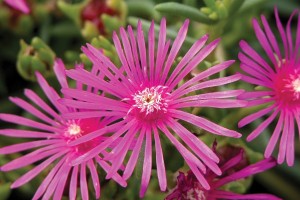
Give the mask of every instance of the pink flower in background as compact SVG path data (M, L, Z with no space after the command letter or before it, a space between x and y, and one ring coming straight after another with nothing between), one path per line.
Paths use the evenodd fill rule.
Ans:
M26 14L28 14L30 11L29 7L26 1L27 0L4 0L5 3L11 7L22 12Z
M270 62L267 61L263 58L244 41L241 41L240 44L242 51L239 55L241 62L241 68L246 74L241 76L243 81L263 87L263 89L244 93L238 98L250 101L248 106L266 105L263 109L246 117L239 122L239 127L242 127L263 116L270 114L247 138L249 142L259 135L279 116L277 124L265 151L265 157L270 157L281 135L278 158L278 163L282 163L286 160L288 165L291 166L294 164L294 154L295 120L300 129L300 117L299 113L300 103L300 62L299 58L300 36L300 18L299 11L295 11L290 17L285 30L279 18L277 9L275 7L275 16L278 30L280 34L284 50L280 50L280 45L276 40L265 17L261 16L262 23L264 31L259 25L256 19L253 20L253 24L256 35ZM298 13L298 24L295 43L293 42L291 30L291 23L293 16Z
M218 39L204 46L208 39L207 34L197 41L175 67L173 65L187 34L189 20L185 21L172 45L170 41L166 39L166 20L162 19L157 44L155 40L154 23L151 24L148 34L148 45L146 45L141 23L138 24L136 37L130 25L127 30L120 28L121 41L115 32L113 35L113 39L122 67L117 67L99 50L88 44L87 47L83 47L83 51L93 63L93 69L99 70L99 76L82 69L67 70L67 75L79 82L103 91L105 95L101 96L91 92L81 91L74 89L63 89L63 93L74 99L62 99L61 103L80 109L95 109L91 111L65 114L66 118L75 117L80 119L94 117L115 116L119 120L112 126L119 127L117 131L109 131L109 126L103 129L82 137L69 145L77 145L109 132L112 136L105 142L107 146L120 136L124 136L115 148L110 151L111 155L105 158L112 161L113 165L107 177L113 176L121 166L132 142L136 138L136 143L126 164L123 176L126 180L130 178L137 163L140 153L144 155L142 172L140 196L144 196L150 180L152 167L152 141L155 145L156 159L156 166L160 188L162 191L166 190L167 184L161 137L166 137L182 155L188 165L204 188L209 189L209 185L202 174L206 172L206 165L219 176L221 172L217 164L220 160L209 147L180 123L184 121L217 135L232 137L240 137L239 133L220 126L202 117L194 115L184 111L185 108L202 107L229 108L245 106L245 101L234 98L241 94L243 90L233 90L204 93L202 89L214 87L234 82L240 79L240 75L236 74L231 76L206 80L211 76L229 67L235 61L227 61L212 67L198 74L184 84L180 83L202 61L214 50L219 43ZM77 163L92 158L104 149L105 145L99 145L86 154L77 159ZM99 78L100 74L104 78Z
M276 200L281 199L277 197L269 194L240 194L224 190L223 186L227 184L238 180L243 179L261 172L268 170L276 165L275 159L269 158L247 166L237 171L233 170L243 159L243 149L238 154L234 156L229 160L221 165L220 166L223 174L222 176L218 176L210 171L205 176L211 187L210 190L204 189L196 178L194 174L190 170L186 175L180 171L177 180L177 185L175 189L164 199L167 200L202 200L231 199L237 200L238 199L256 200L261 199Z
M10 100L23 109L34 116L36 120L30 119L20 116L9 114L0 114L0 120L13 123L27 127L26 129L4 129L0 130L0 134L11 137L28 138L33 138L33 141L16 144L0 148L0 154L9 154L34 149L33 151L22 156L2 166L0 171L11 171L38 162L36 166L12 183L11 188L19 187L28 182L48 167L52 168L34 195L33 199L39 199L42 195L44 199L49 199L53 194L53 199L61 199L66 187L69 192L70 199L76 199L77 186L80 186L82 199L89 199L87 182L88 174L91 176L97 200L100 196L100 184L98 174L96 168L96 162L106 171L110 170L110 165L102 159L102 155L106 155L105 151L98 152L102 154L95 156L91 159L71 167L70 162L96 146L101 146L101 143L107 138L103 135L81 144L70 147L68 143L101 128L115 120L111 117L105 118L70 119L63 118L60 114L69 113L75 113L79 110L60 105L57 101L60 97L39 73L37 73L37 80L43 91L52 105L46 104L36 93L29 89L25 90L25 96L29 98L31 103L25 101L19 98L11 97ZM66 79L64 64L59 60L57 60L54 67L55 73L60 84L64 88L68 88L68 84ZM123 186L126 186L126 182L117 174L114 174L113 179ZM77 89L81 91L82 85L77 82ZM98 91L88 87L87 90L96 92ZM76 68L83 68L79 64Z

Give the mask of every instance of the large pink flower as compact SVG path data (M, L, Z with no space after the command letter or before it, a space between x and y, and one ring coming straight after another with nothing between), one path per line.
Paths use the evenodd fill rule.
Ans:
M105 95L101 96L91 92L79 91L75 89L64 89L62 93L75 99L63 99L62 103L78 109L95 109L91 111L64 115L67 117L73 117L84 118L110 116L114 116L118 118L117 122L112 126L120 128L117 132L109 131L110 126L80 138L69 145L76 145L108 132L112 134L111 138L105 141L107 145L120 136L124 136L116 147L112 149L111 154L107 159L112 159L113 164L112 169L108 174L108 178L115 174L122 164L127 153L129 146L135 138L138 139L125 168L123 176L126 180L131 176L141 152L144 154L140 196L144 195L150 180L152 165L152 142L154 138L156 157L156 166L160 188L164 191L167 185L165 167L160 136L165 135L181 154L204 188L209 188L209 184L203 176L207 166L217 174L222 173L217 165L219 158L199 139L181 124L181 120L187 122L207 131L217 135L233 137L240 137L239 133L220 126L202 117L194 115L184 111L185 108L200 107L230 108L244 106L246 101L234 99L241 94L243 90L233 90L204 93L201 89L209 88L234 82L240 79L240 75L236 74L231 76L207 80L209 76L216 74L230 66L235 61L227 61L205 70L183 84L181 82L208 55L213 51L219 42L219 38L205 46L208 39L207 34L199 39L182 58L179 63L174 66L175 59L186 37L189 20L185 21L172 45L170 41L166 39L166 22L164 18L161 22L157 45L155 41L154 23L152 23L148 33L148 46L146 47L142 25L138 22L137 36L135 36L131 26L128 26L127 33L124 27L120 29L121 42L115 32L112 36L122 66L117 67L99 50L88 44L87 47L82 47L83 51L93 63L93 70L99 70L98 76L82 69L68 70L67 75L79 82L103 91ZM105 146L98 146L76 161L80 161L92 158L103 150Z
M299 129L300 123L299 113L300 103L300 62L299 58L300 36L300 18L299 11L295 11L290 17L285 30L279 18L277 9L275 7L275 16L278 29L282 40L283 50L281 51L273 33L265 17L262 14L261 18L264 29L263 31L255 18L253 24L256 36L270 61L270 63L263 58L244 41L241 41L240 44L242 51L239 55L241 62L241 68L246 74L242 76L242 80L264 88L258 91L247 92L241 95L239 99L246 99L250 101L249 106L266 105L263 109L246 117L239 122L239 127L242 127L263 116L269 114L269 116L246 138L249 142L259 135L279 116L277 124L271 138L265 151L265 157L270 157L281 135L278 158L278 162L282 163L286 160L288 165L292 166L294 162L294 142L295 132L294 128L296 120ZM298 12L298 24L296 37L296 41L293 42L291 30L291 23L293 16Z
M30 10L26 2L26 0L4 0L5 3L11 7L24 13L27 14L31 11Z
M235 200L239 199L256 200L261 199L276 200L281 199L273 195L267 194L240 194L224 190L222 187L227 184L238 180L243 179L256 174L267 170L275 166L276 166L276 161L272 158L265 159L254 164L245 167L237 171L231 172L232 168L233 168L241 162L243 158L243 150L239 154L233 157L221 166L220 167L223 173L229 172L226 175L218 176L210 172L205 176L211 186L210 190L204 189L196 178L194 174L190 171L186 175L180 171L177 180L177 185L171 193L167 196L165 200L193 200L191 199L200 200L211 200L224 199L228 200L231 199Z
M84 143L71 147L67 144L79 138L105 126L114 120L112 117L108 118L99 118L101 117L82 119L65 119L61 114L70 113L75 113L79 110L60 105L57 101L60 97L39 73L37 73L37 79L39 84L48 98L52 105L47 105L36 93L29 89L25 90L25 96L29 98L33 105L19 98L10 98L11 101L23 109L37 118L36 120L29 119L20 116L9 114L0 114L0 119L4 121L9 122L28 127L24 130L16 129L4 129L0 130L0 134L12 137L27 138L33 138L34 141L20 143L0 148L0 154L8 154L35 149L31 152L12 161L2 166L0 171L8 171L20 168L39 161L39 164L12 183L11 188L16 188L28 182L49 166L52 168L35 193L33 199L39 199L42 195L44 199L49 199L53 194L53 199L61 199L65 188L69 188L69 199L76 199L77 186L80 185L82 199L88 199L87 172L87 168L90 172L97 199L100 197L100 184L96 167L96 162L107 172L111 166L102 159L102 155L107 155L104 151L90 159L75 166L71 166L70 162L96 146L101 146L101 143L107 138L104 136L100 136ZM59 59L55 64L54 68L58 81L63 88L68 88L68 85L65 74L65 67ZM127 183L116 173L112 178L125 187ZM77 89L82 91L82 84L77 83ZM87 90L96 92L98 91L88 86ZM70 184L66 186L69 177ZM83 68L79 64L76 68ZM55 110L51 107L54 106Z

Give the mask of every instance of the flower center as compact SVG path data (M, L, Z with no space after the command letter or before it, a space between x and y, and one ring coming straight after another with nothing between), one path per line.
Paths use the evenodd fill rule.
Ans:
M75 124L71 124L68 128L67 133L68 131L69 135L73 136L77 136L81 135L81 127L79 125Z
M288 70L279 72L274 82L274 86L277 98L279 99L282 104L287 106L294 105L300 103L300 72L299 70L291 69L292 70Z
M191 189L187 191L185 199L188 200L206 200L206 197L203 191L197 188L191 188Z
M131 109L130 110L130 111L135 107L140 109L140 112L146 112L146 116L147 115L154 112L155 110L157 111L164 110L162 111L166 112L166 107L168 106L166 102L163 97L165 87L159 86L156 87L146 88L142 91L138 91L137 93L133 95L133 99L135 102L135 103Z

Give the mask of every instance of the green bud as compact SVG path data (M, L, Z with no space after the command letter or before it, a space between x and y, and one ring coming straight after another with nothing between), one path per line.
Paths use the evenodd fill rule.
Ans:
M55 55L55 54L50 48L47 44L46 44L40 39L36 37L34 38L33 38L30 45L26 43L22 40L20 42L21 48L18 55L17 65L17 69L19 73L24 79L28 80L35 81L35 71L39 71L41 73L46 77L54 73L52 67L54 63Z
M226 7L223 2L219 1L217 1L216 4L218 15L220 19L224 19L228 17L228 12Z
M83 37L87 39L89 41L93 38L97 36L98 35L99 35L98 29L97 28L95 24L89 21L85 21L84 24L83 28L81 29L81 33Z
M213 20L218 20L219 18L217 13L216 12L212 12L214 13L211 13L208 17Z
M62 0L59 0L57 3L58 8L68 17L73 21L76 25L81 26L81 12L84 7L88 2L87 0L80 2L82 3L73 4L69 4Z
M123 21L119 21L121 20L117 17L115 16L106 15L108 14L103 14L101 17L102 20L104 25L104 29L107 34L112 35L113 31L118 30L116 29L120 29L118 28L123 25Z

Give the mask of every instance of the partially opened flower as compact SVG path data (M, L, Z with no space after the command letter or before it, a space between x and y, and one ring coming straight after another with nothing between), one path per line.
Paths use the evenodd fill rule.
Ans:
M126 165L123 176L126 180L131 176L140 155L144 154L140 196L144 196L151 176L152 162L152 140L155 144L156 165L160 189L164 191L167 185L164 159L161 144L162 134L166 136L181 154L203 187L208 189L209 185L203 176L207 166L217 174L222 173L216 164L220 159L197 137L180 123L184 121L217 135L232 137L240 137L239 133L220 126L202 117L188 113L183 109L194 107L206 107L225 108L240 107L245 105L245 101L235 99L236 96L241 94L243 90L233 90L204 93L201 89L209 88L234 82L240 79L240 75L235 75L207 80L209 76L213 75L229 67L235 61L227 61L212 67L198 74L193 78L181 85L178 84L209 55L219 43L218 39L204 46L208 39L207 34L199 39L182 58L176 66L172 67L175 59L186 37L189 20L185 21L172 45L170 41L166 39L166 22L163 18L160 27L160 31L157 45L155 41L154 23L152 23L148 34L148 47L146 48L142 24L138 22L137 36L135 36L131 26L128 26L127 33L124 27L120 29L122 43L114 32L113 40L122 65L118 68L99 50L90 45L83 47L83 51L93 63L95 69L104 77L101 79L90 72L80 69L68 70L67 75L79 82L103 91L106 96L100 96L94 93L64 88L63 93L75 99L63 99L62 103L78 109L95 109L90 111L72 114L66 114L65 117L74 117L83 118L109 116L115 116L119 120L112 126L119 126L119 130L111 133L111 138L106 141L106 145L118 138L124 136L116 147L112 149L111 154L107 159L112 159L113 166L107 177L113 176L121 166L132 142L136 138L136 144ZM70 145L76 145L94 138L109 131L102 129L70 143ZM104 146L98 146L77 160L79 162L93 157L103 150Z
M26 0L4 0L5 3L11 7L26 14L28 14L30 11L30 9L28 5L27 4Z
M101 143L107 138L104 136L100 136L84 143L70 147L68 143L103 127L113 121L113 118L103 118L99 117L83 119L66 119L61 116L65 113L76 113L78 110L59 104L57 101L60 97L39 73L36 74L39 84L51 103L52 105L46 104L36 93L29 89L25 90L25 96L29 98L32 104L19 98L10 98L11 101L23 109L37 118L36 120L30 119L20 116L9 114L0 114L0 120L13 123L27 127L26 129L1 129L0 134L11 137L28 138L34 139L33 141L25 142L0 148L0 154L8 154L25 151L33 149L32 151L2 166L0 171L10 171L38 162L37 165L12 183L11 188L16 188L28 182L48 167L52 168L35 193L33 199L39 199L42 195L44 199L49 199L53 194L53 199L61 199L64 191L69 191L69 199L76 199L77 186L80 186L82 199L89 199L87 182L88 174L90 174L93 184L95 190L96 198L100 198L100 184L96 166L97 162L107 172L111 166L101 158L106 154L104 151L90 159L75 166L70 165L70 162L91 149L96 146L101 146ZM57 60L54 67L55 72L60 85L64 88L68 88L68 84L66 78L64 64L59 60ZM127 183L116 173L112 178L125 187ZM78 90L82 90L82 84L78 83L77 86ZM87 90L97 91L89 87ZM82 68L79 64L77 67Z
M246 82L254 84L262 88L258 91L247 92L241 95L239 99L245 99L250 100L249 106L266 105L263 109L246 117L239 122L239 127L242 127L263 116L270 114L247 138L248 142L252 140L262 133L275 119L279 115L279 119L267 147L265 151L265 157L270 157L281 135L278 157L278 162L282 163L286 160L288 165L292 166L294 162L294 154L295 120L299 129L300 123L299 113L300 103L300 62L299 58L300 36L300 18L299 11L295 11L290 17L287 24L286 29L284 29L279 17L277 9L275 7L275 16L278 30L282 39L278 43L265 17L262 14L261 18L264 30L259 25L256 19L253 20L253 24L256 35L269 60L263 58L252 48L244 41L241 41L240 44L242 51L239 55L241 62L241 69L246 73L241 78ZM291 23L293 16L298 13L298 24L296 38L295 42L293 42L291 30ZM281 43L283 46L283 50L280 50Z
M186 175L180 171L177 180L177 185L173 191L164 199L166 200L190 200L194 199L201 200L234 199L235 200L239 199L256 200L261 199L276 200L281 199L273 195L267 194L240 194L225 190L223 186L229 183L240 180L264 171L268 170L276 165L276 161L272 158L268 158L258 162L254 164L249 165L240 170L226 175L218 176L210 172L205 176L211 186L210 190L204 189L196 178L194 174L190 170ZM239 154L233 157L221 166L220 167L223 173L225 173L235 167L243 158L243 150Z

